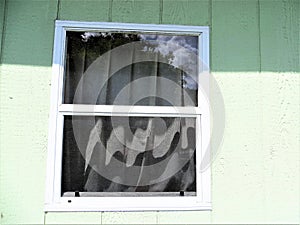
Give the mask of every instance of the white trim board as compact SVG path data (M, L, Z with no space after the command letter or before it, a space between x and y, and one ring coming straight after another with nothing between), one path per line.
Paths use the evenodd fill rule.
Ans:
M63 88L65 60L66 31L111 31L146 33L155 33L199 36L198 38L201 61L208 67L204 70L209 73L209 27L205 26L158 25L152 24L119 23L95 22L56 21L54 46L53 55L53 68L51 94L51 105L49 123L48 157L47 166L46 198L45 203L45 211L137 211L178 210L211 210L211 180L210 167L202 172L199 163L196 163L197 196L175 197L170 196L164 197L99 197L61 197L62 150L63 130L63 120L65 115L110 115L113 111L117 116L116 109L120 113L117 115L146 116L196 117L196 133L201 136L196 140L197 157L196 161L200 162L205 153L203 149L209 149L210 129L210 120L209 109L207 105L198 104L198 107L166 107L158 109L154 107L145 113L146 108L142 106L123 106L119 108L115 106L83 105L76 105L75 109L73 104L63 104ZM207 91L209 90L209 80L208 77L202 81ZM198 94L198 102L204 102L205 100L202 95Z

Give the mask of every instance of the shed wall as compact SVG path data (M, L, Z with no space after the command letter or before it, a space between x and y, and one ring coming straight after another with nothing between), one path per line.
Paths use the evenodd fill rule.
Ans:
M300 86L299 59L299 0L201 0L197 1L177 0L127 0L86 0L78 1L62 0L58 2L54 0L0 0L0 42L1 46L0 57L0 202L1 224L28 224L39 223L54 224L75 223L79 224L132 223L287 223L299 223L300 204L299 186ZM48 124L50 101L51 69L55 18L61 20L126 22L164 24L201 25L209 26L211 30L211 44L210 48L212 75L219 85L224 99L226 115L226 125L222 144L212 164L212 211L178 212L156 212L50 213L44 214L43 209L45 188Z

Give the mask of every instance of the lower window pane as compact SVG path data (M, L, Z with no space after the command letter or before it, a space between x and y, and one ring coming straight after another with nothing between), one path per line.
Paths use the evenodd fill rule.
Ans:
M89 116L65 116L64 120L63 145L62 178L62 196L74 196L76 191L81 196L171 196L192 196L196 194L196 155L195 146L196 138L195 129L196 119L188 117L141 117L99 116L95 117Z

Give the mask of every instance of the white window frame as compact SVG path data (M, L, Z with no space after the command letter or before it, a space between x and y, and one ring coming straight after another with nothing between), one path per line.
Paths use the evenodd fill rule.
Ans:
M198 36L199 56L203 63L207 65L207 72L209 72L209 27L205 26L188 26L166 25L122 23L94 22L56 21L53 57L53 71L51 85L51 103L49 123L48 157L47 164L46 197L44 211L128 211L191 210L211 210L211 168L201 171L199 165L205 153L209 155L210 125L210 121L209 106L198 104L198 107L192 107L196 110L196 114L192 115L185 113L186 107L175 107L182 112L180 115L174 111L173 107L161 107L160 115L163 116L192 117L196 117L196 134L199 135L196 139L196 196L182 197L78 197L61 197L62 148L63 134L63 115L82 115L83 112L87 112L89 106L83 105L76 107L76 113L71 104L63 104L63 87L66 40L66 31L119 31L130 32L134 31L139 32L153 32L165 34L189 34ZM92 111L97 113L90 113L90 115L110 115L113 106L92 106ZM129 106L131 116L144 115L151 116L151 113L157 116L156 110L146 114L143 106ZM201 81L205 85L207 92L209 85L209 79L207 78ZM202 95L198 94L198 102L205 102ZM125 106L124 111L124 115L128 115L128 110Z

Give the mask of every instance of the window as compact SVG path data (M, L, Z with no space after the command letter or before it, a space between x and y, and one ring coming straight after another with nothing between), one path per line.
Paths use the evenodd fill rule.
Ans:
M201 162L203 155L209 151L209 117L208 108L205 102L202 89L208 89L208 81L203 74L208 71L208 27L161 25L148 25L136 24L56 21L53 61L53 69L48 156L47 187L45 211L54 211L179 210L200 210L210 209L210 169L201 170Z

